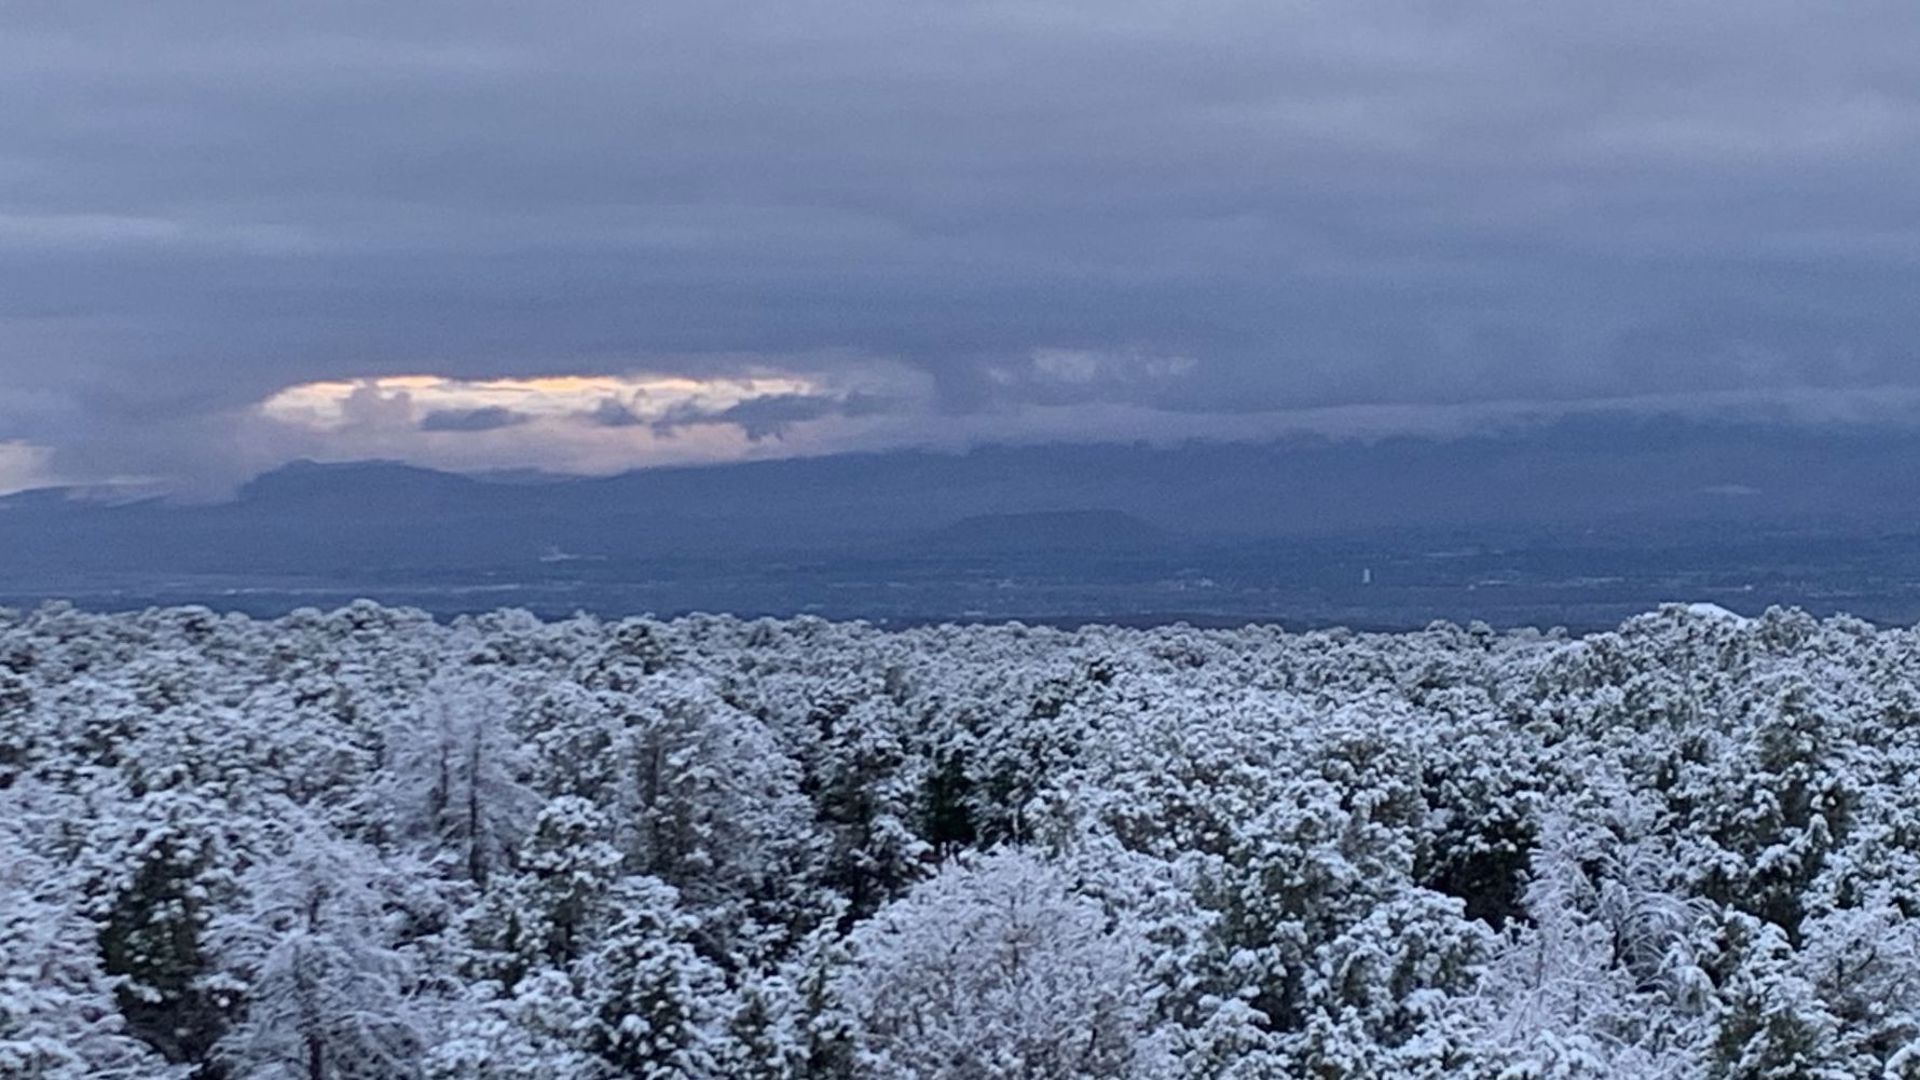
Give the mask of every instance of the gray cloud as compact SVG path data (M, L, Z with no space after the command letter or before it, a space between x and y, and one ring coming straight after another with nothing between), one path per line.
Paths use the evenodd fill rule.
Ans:
M1920 11L1870 0L1845 15L1782 0L1664 5L1100 3L650 2L331 4L290 13L193 0L152 8L80 1L0 12L0 97L33 105L0 111L0 428L54 446L62 473L204 468L219 452L220 418L297 381L425 372L476 378L660 368L701 376L736 371L743 357L848 354L897 358L927 376L942 431L966 419L999 438L1023 408L1116 408L1171 418L1283 410L1920 386L1920 309L1911 303L1920 164ZM823 404L758 404L726 422L768 439Z
M419 430L427 432L443 432L472 433L494 431L526 423L531 418L526 414L502 407L491 406L464 410L436 410L428 413L419 421Z
M609 428L622 428L640 426L646 423L630 406L617 398L610 396L602 399L593 409L580 413L580 418L595 426Z
M650 424L656 433L667 434L684 427L719 424L736 426L752 442L783 437L794 425L834 417L860 417L877 415L889 411L890 402L873 395L855 392L844 394L768 394L752 397L720 409L709 409L693 404L675 406ZM596 409L595 421L606 423Z

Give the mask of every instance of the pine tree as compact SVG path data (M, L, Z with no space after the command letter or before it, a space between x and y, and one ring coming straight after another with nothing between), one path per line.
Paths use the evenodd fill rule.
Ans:
M731 1011L722 973L696 952L686 938L695 923L679 913L677 891L655 879L631 878L621 882L615 907L620 914L576 967L581 996L590 1017L586 1026L586 1046L624 1076L655 1080L683 1080L725 1076L738 1051L728 1043L726 1023Z
M414 999L416 976L412 959L390 943L387 924L389 904L380 891L377 866L364 851L304 824L293 829L284 848L249 869L242 880L245 903L215 921L211 936L233 985L244 992L245 1013L216 1049L240 1076L281 1076L306 1080L369 1080L418 1076L423 1051L433 1041L423 1022L425 1013Z
M226 1030L233 1003L231 994L211 980L216 969L208 940L211 923L233 894L232 866L243 856L223 807L192 792L165 791L127 802L98 824L89 840L88 862L94 867L89 899L99 923L98 944L103 970L115 981L117 1001L131 1031L173 1062L202 1063Z
M0 1076L54 1080L144 1080L186 1076L187 1066L171 1066L144 1043L129 1034L115 1000L112 982L101 968L96 945L97 927L79 911L77 884L32 848L27 823L41 813L22 784L0 798Z
M548 969L521 980L510 994L502 994L497 984L481 983L448 1005L448 1017L438 1043L426 1054L422 1067L426 1080L610 1080L613 1074L609 1064L577 1045L580 1033L590 1022L570 977Z
M1717 967L1724 971L1713 1049L1707 1074L1715 1080L1838 1080L1852 1075L1840 1043L1839 1024L1797 966L1792 945L1782 927L1741 912L1730 912L1725 918Z
M507 865L539 807L539 796L521 779L528 769L519 741L507 727L507 705L500 695L470 678L439 678L430 684L421 702L421 714L393 727L389 785L403 835L429 838L474 883L485 888L492 874Z
M1144 939L1134 925L1073 890L1060 870L1019 849L1002 849L977 860L957 861L854 929L849 943L853 959L836 987L853 1025L859 1074L874 1077L1029 1078L1036 1080L1153 1075L1164 1066L1165 1036L1152 1030Z

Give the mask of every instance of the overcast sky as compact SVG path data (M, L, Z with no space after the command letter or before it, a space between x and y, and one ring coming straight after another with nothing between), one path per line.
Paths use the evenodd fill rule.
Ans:
M1294 426L1447 427L1515 408L1577 408L1621 398L1662 407L1910 416L1920 368L1920 8L1908 2L1408 3L686 0L100 4L63 0L0 6L0 490L58 479L216 486L291 457L394 457L456 467L613 469L632 464L978 440L1261 434Z

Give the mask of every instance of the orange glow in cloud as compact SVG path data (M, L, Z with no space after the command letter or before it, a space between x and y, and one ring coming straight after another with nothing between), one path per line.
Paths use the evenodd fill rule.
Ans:
M879 418L826 415L785 424L773 437L723 418L728 409L760 399L819 396L842 401L848 388L803 375L763 371L732 377L699 378L680 375L644 374L465 379L424 374L318 381L287 387L252 407L247 435L261 460L309 457L324 460L386 459L457 471L528 468L569 473L601 474L657 465L706 463L835 451Z
M679 409L717 411L762 396L817 393L822 388L815 382L792 375L758 375L733 378L698 379L681 376L612 376L590 375L474 380L415 375L306 383L283 389L259 405L260 412L270 419L317 431L336 431L352 427L411 426L434 412L500 408L531 419L566 417L588 413L612 400L644 423L660 419Z

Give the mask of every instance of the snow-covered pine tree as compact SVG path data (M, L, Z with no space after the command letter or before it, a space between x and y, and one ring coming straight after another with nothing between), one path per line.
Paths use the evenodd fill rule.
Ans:
M150 1047L128 1033L114 996L114 983L101 968L97 943L98 927L78 909L83 894L72 876L32 847L35 819L45 812L26 781L0 795L0 1076L34 1080L164 1080L186 1076L190 1066L169 1064Z
M293 822L274 851L248 869L241 879L242 901L212 922L210 938L229 983L244 1001L244 1011L216 1048L216 1054L238 1077L297 1080L398 1080L419 1075L425 1049L435 1041L427 1022L432 1013L415 998L418 978L413 959L391 941L389 899L382 893L382 868L371 853L302 821L299 810L287 807L283 816Z
M835 988L850 1019L857 1046L856 1067L862 1077L1067 1080L1160 1076L1168 1066L1166 1033L1155 1030L1146 941L1133 921L1074 891L1067 874L1026 850L1003 848L974 859L957 860L855 929L849 942L852 959Z
M529 767L521 740L508 726L508 706L503 694L475 678L449 675L434 678L420 699L417 714L398 711L389 738L388 784L400 836L428 840L434 851L453 862L467 879L484 888L493 873L508 863L542 802L525 780Z
M640 877L622 880L611 905L617 913L594 947L576 964L576 983L587 1014L583 1044L621 1076L647 1080L701 1080L728 1076L739 1055L730 1042L727 1022L735 1010L722 973L694 949L688 938L698 923L679 911L678 891L656 879Z

